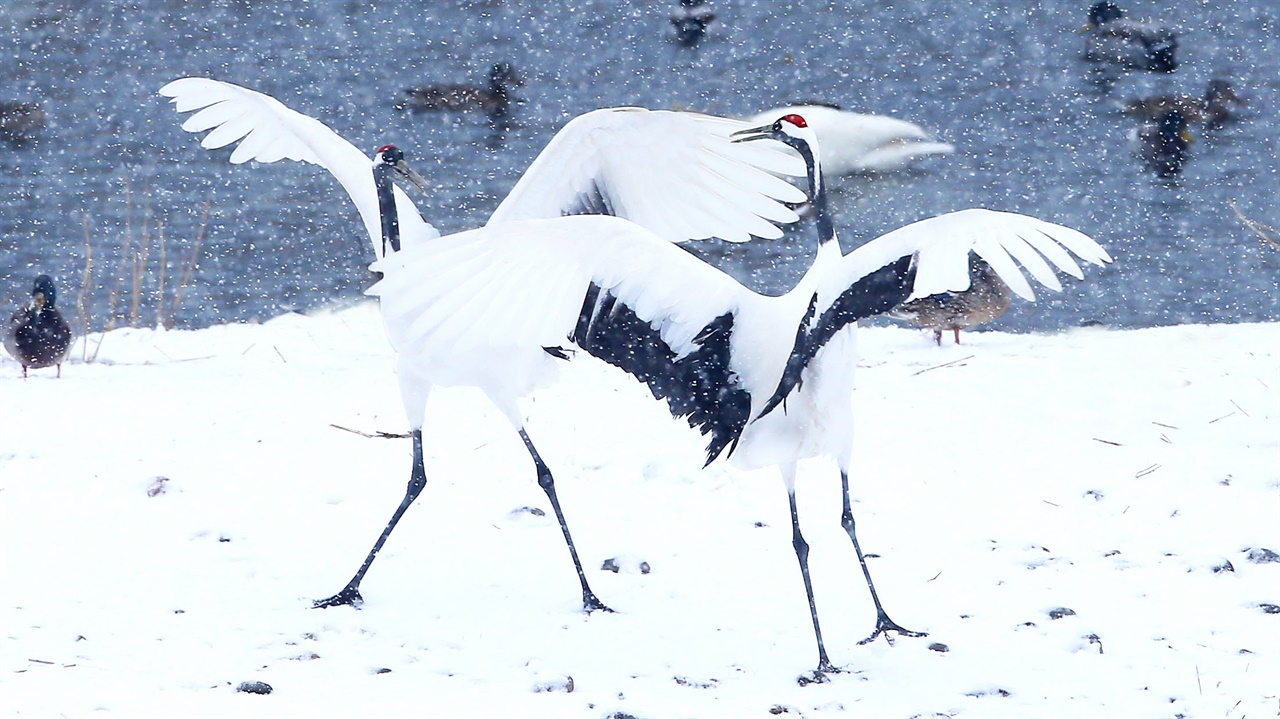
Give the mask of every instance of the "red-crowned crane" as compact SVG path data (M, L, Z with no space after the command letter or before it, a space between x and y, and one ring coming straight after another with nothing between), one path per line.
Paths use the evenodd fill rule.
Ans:
M389 170L402 164L402 152L384 146L352 192L382 258L371 267L384 277L370 292L379 296L389 337L397 351L401 386L414 435L414 473L404 499L352 583L322 606L359 601L358 583L392 528L424 485L420 426L427 393L434 382L480 386L519 428L574 557L587 610L604 607L588 588L555 494L551 474L522 427L515 400L551 378L575 347L636 375L679 416L709 436L708 462L726 453L739 467L779 466L787 486L793 526L793 545L801 568L819 652L818 671L834 671L823 644L808 571L807 546L799 529L794 496L796 462L824 454L838 459L845 499L842 522L852 541L878 610L876 633L906 631L890 620L878 600L857 541L848 497L855 320L887 311L907 299L967 289L969 253L983 257L1017 295L1032 299L1031 287L1014 260L1046 287L1061 289L1049 262L1079 278L1083 274L1066 249L1097 265L1110 259L1096 243L1076 231L1020 215L973 209L918 222L879 238L842 257L826 205L816 142L800 116L787 116L767 127L740 131L737 140L777 139L796 149L805 160L820 243L813 265L793 290L778 298L759 295L668 242L673 236L615 216L587 215L539 219L528 199L536 194L525 180L558 165L555 138L485 227L427 241L397 243L394 235L405 227L401 214L413 208L391 183ZM597 183L589 201L575 207L626 208ZM206 147L233 143L248 131L216 133L205 138ZM216 114L186 129L217 128ZM365 213L367 199L376 200L378 219Z
M618 108L593 111L575 118L555 135L488 220L483 235L519 239L527 229L522 220L548 217L550 225L589 233L589 219L562 215L611 214L609 227L647 227L646 233L670 242L716 237L730 241L781 237L778 226L799 219L784 203L803 203L806 194L777 175L802 175L805 166L781 147L753 146L731 142L730 134L747 126L738 121L690 113ZM184 78L163 86L160 94L172 98L179 112L199 110L182 124L190 132L209 131L200 144L209 150L236 144L230 162L272 162L286 158L316 164L330 171L354 200L371 240L375 257L397 257L425 247L440 248L451 242L423 220L408 197L390 179L396 171L418 185L418 178L404 174L403 154L391 145L379 149L373 164L356 148L319 121L290 109L271 97L235 85L202 78ZM315 604L324 607L360 603L360 583L396 524L426 484L421 428L433 384L481 387L520 433L564 534L580 582L585 610L607 609L589 587L556 495L553 478L525 430L517 400L554 377L564 336L532 349L517 335L510 339L485 332L487 344L420 347L397 313L402 298L394 294L383 299L384 319L396 349L398 378L413 443L412 474L403 499L357 572L340 592ZM440 333L471 316L461 307L448 310L432 331ZM520 308L502 308L490 321L500 322Z
M800 531L795 502L796 465L802 459L826 454L838 460L843 488L842 524L852 542L877 610L877 626L866 642L889 630L913 636L889 618L877 595L855 533L848 488L853 416L851 398L856 361L855 330L857 320L884 313L910 299L968 289L970 253L986 261L1015 294L1033 300L1032 288L1014 260L1044 286L1061 289L1050 263L1080 279L1084 275L1068 251L1099 265L1111 259L1097 243L1077 231L1021 215L973 209L924 220L879 237L847 255L841 253L828 210L816 140L802 117L790 114L765 127L740 131L738 141L773 138L791 146L805 159L819 246L813 265L792 290L781 296L763 296L636 224L607 216L584 216L491 225L386 256L371 267L385 276L369 292L379 297L391 340L407 365L437 374L483 366L494 372L487 385L531 386L576 348L632 374L669 405L671 413L709 436L707 463L725 454L741 469L778 466L788 490L793 543L803 579L819 653L818 673L835 671L824 646L809 575L808 546ZM396 207L384 191L383 212L394 213ZM394 151L374 163L398 161Z

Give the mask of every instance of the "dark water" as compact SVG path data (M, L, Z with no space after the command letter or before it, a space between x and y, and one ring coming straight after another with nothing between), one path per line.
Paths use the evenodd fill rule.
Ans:
M285 311L356 299L367 284L367 239L346 196L323 170L300 164L231 167L224 152L202 151L157 89L170 79L205 75L261 90L322 120L363 149L394 141L435 185L435 195L418 206L443 233L479 226L550 136L571 116L599 107L627 104L744 115L797 99L820 99L918 122L959 147L956 155L928 160L913 171L879 178L846 178L835 186L839 236L848 248L915 219L975 205L1021 212L1081 229L1105 244L1117 262L1059 295L1016 305L997 326L1015 330L1062 328L1092 320L1123 327L1280 319L1280 252L1264 245L1238 222L1227 201L1264 224L1280 225L1276 108L1280 94L1280 10L1270 2L1126 3L1134 17L1158 15L1181 30L1181 67L1173 74L1098 72L1080 58L1086 1L1055 3L867 0L828 4L715 2L720 21L706 42L691 51L668 41L665 3L430 2L417 5L327 0L305 3L142 1L89 2L0 2L0 85L4 99L39 101L50 120L37 142L17 147L0 144L0 299L16 305L38 271L53 274L62 286L62 304L73 309L85 275L86 233L92 246L92 280L85 294L94 329L106 322L112 289L119 287L114 315L126 323L134 295L132 258L146 241L146 259L139 262L138 322L155 323L163 236L165 315L177 277L200 237L197 269L175 312L180 328L267 318ZM1238 121L1216 130L1199 130L1191 159L1176 179L1157 178L1134 157L1125 137L1134 123L1118 112L1118 100L1159 91L1199 94L1210 77L1228 77L1249 100ZM406 116L392 110L401 87L429 82L482 82L491 63L508 59L525 75L510 129L495 130L481 117ZM753 285L779 292L806 267L813 231L809 227L784 243L728 248L705 244L697 249Z

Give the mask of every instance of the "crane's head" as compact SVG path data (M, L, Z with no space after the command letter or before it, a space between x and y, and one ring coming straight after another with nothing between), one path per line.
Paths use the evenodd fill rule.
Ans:
M764 139L772 139L783 143L794 149L807 164L811 188L810 197L816 197L819 193L821 185L820 160L817 136L804 117L794 112L783 116L771 124L737 131L731 135L733 142L740 142Z
M423 177L410 168L405 160L404 152L394 145L387 144L379 148L375 154L374 163L375 169L381 167L393 171L395 176L417 188L424 195L428 195L428 183Z
M785 143L803 154L806 148L816 148L817 144L816 136L808 125L807 121L799 114L792 113L783 116L771 124L758 127L741 130L732 134L733 142L752 141L762 139L773 139Z

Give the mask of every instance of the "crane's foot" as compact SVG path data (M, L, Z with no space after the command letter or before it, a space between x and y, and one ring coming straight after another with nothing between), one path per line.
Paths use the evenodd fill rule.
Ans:
M901 636L912 637L924 637L929 635L923 632L917 632L905 629L892 620L885 614L881 613L878 618L876 630L869 636L857 643L861 646L872 642L880 636L884 635L886 639L892 646L893 638L888 632L894 632Z
M358 590L355 586L348 585L341 591L333 596L326 599L313 601L313 608L328 608L340 606L351 606L358 609L364 601Z
M797 684L802 687L812 684L819 684L831 682L829 675L841 673L845 670L837 668L824 658L816 669L805 673L796 678Z
M602 611L608 613L617 613L604 604L592 593L588 591L583 594L583 610L585 614L590 614L596 611Z

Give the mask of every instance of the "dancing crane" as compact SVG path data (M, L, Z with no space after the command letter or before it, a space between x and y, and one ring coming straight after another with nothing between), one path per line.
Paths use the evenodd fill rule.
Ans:
M612 227L646 227L648 234L673 242L714 237L730 241L781 237L778 226L799 219L784 203L803 203L806 194L778 176L803 174L805 166L779 146L748 146L732 142L729 134L747 126L741 122L691 113L615 108L589 112L572 120L554 136L491 216L481 235L519 242L527 228L523 221L542 217L553 228L567 228L591 238L584 214L609 213ZM230 162L293 160L309 162L329 170L350 195L361 216L377 258L411 257L416 249L448 247L453 241L424 221L407 195L391 181L396 174L419 185L420 179L407 173L402 151L387 145L377 152L373 164L357 149L318 120L289 109L274 98L234 85L202 78L184 78L165 85L159 93L173 99L178 112L199 110L181 126L189 132L209 131L200 143L209 150L236 144ZM383 317L396 350L398 378L413 445L412 473L403 499L354 576L340 592L314 604L324 607L361 603L359 584L397 523L426 485L421 431L428 397L434 384L480 387L518 430L561 527L581 585L584 610L607 609L590 590L558 500L552 476L525 430L517 400L554 377L564 336L533 348L497 334L477 347L475 333L486 333L482 323L467 341L419 348L415 332L399 314L403 296L392 292L382 298ZM449 309L437 303L433 337L473 317L462 307ZM487 322L508 318L519 308L504 308ZM426 312L413 319L415 329L433 316ZM392 282L413 279L401 273Z
M799 460L822 455L834 457L840 467L843 495L842 524L851 540L878 614L875 632L863 642L890 631L917 637L891 620L879 600L855 532L849 496L856 322L913 299L968 289L970 253L984 259L1016 295L1035 299L1022 269L1050 289L1062 289L1050 264L1081 279L1083 275L1069 251L1096 265L1111 260L1098 244L1080 232L1022 215L972 209L928 219L888 233L843 256L828 211L816 139L802 117L788 114L770 125L737 132L739 142L773 139L791 146L805 161L819 245L813 264L793 289L781 296L763 296L638 225L605 215L505 223L456 234L385 257L370 268L384 275L368 292L379 297L391 340L406 367L490 369L496 382L528 386L580 350L632 374L668 405L671 413L708 436L707 464L724 454L739 468L779 467L788 492L793 547L799 563L819 654L818 673L836 671L825 650L809 574L808 545L800 531L795 498L796 467ZM383 212L396 211L387 194Z
M426 395L433 382L480 386L513 422L532 457L573 556L587 610L605 608L588 587L555 494L552 476L523 429L515 404L522 393L553 379L558 365L575 356L574 347L631 373L667 402L671 412L708 436L707 462L726 454L738 468L778 466L788 489L793 536L819 652L818 671L834 671L823 644L794 497L796 462L822 454L837 458L844 492L842 523L852 541L877 609L877 632L907 632L889 619L878 599L855 534L848 494L848 471L851 449L855 321L915 298L967 288L969 253L984 258L1017 295L1035 297L1017 262L1042 285L1061 289L1050 263L1079 278L1083 275L1067 249L1097 265L1110 259L1096 243L1076 231L1020 215L974 209L933 218L896 230L842 257L826 205L816 142L800 116L788 116L768 127L741 131L736 140L778 139L804 157L820 242L814 264L793 290L777 298L759 295L670 243L673 235L613 216L588 215L526 220L541 191L525 181L561 166L552 150L569 128L551 142L485 227L427 241L398 243L381 233L402 231L403 198L384 172L364 172L355 189L344 181L371 231L382 279L370 292L379 297L389 337L397 351L401 387L414 438L414 474L401 504L353 581L321 606L359 602L358 583L397 521L425 485L420 430ZM609 185L595 183L595 194L575 206L622 208ZM226 146L246 134L215 130L204 141L205 146ZM402 155L394 147L383 147L374 165L400 165ZM219 125L195 115L183 127L205 129ZM198 102L183 102L182 88L165 88L179 96L179 109L206 107ZM379 217L366 215L367 199L373 200ZM212 119L239 114L224 109ZM308 118L304 131L320 124Z

